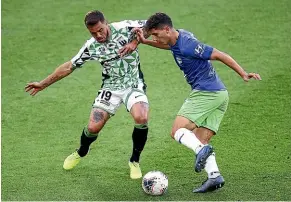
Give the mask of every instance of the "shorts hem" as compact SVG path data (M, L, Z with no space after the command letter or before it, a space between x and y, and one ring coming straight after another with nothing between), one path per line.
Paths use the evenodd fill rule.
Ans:
M110 116L114 116L115 114L115 113L104 108L99 106L93 106L92 108L102 109L103 110L107 112L107 114L108 112Z
M214 129L213 127L206 125L204 125L199 127L203 127L206 128L212 131L216 134L218 130L219 129Z
M190 118L185 115L179 114L177 114L177 116L181 116L185 118L186 118L192 122L198 127L202 126L201 125L201 124L196 121L198 120L194 120Z

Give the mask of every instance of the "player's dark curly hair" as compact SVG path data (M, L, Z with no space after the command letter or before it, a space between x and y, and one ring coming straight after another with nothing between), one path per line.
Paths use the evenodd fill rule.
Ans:
M152 29L160 29L164 27L165 26L173 27L172 21L170 17L167 14L159 12L149 17L149 18L146 23L145 28L146 31L150 31Z
M88 12L85 17L84 22L87 27L89 26L93 26L99 22L103 22L102 23L105 21L105 17L104 17L103 13L97 10L93 10L93 11Z

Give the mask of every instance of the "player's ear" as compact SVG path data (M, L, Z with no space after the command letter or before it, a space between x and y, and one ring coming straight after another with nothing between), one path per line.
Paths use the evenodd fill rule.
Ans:
M168 35L170 31L170 27L169 26L165 26L165 30Z

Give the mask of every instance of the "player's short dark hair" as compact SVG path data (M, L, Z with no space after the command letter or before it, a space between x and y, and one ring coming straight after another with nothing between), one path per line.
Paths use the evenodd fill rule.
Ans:
M146 31L148 31L152 29L160 29L164 27L164 26L168 26L172 28L173 26L171 18L166 14L164 13L159 12L149 17L149 18L146 23L145 28Z
M103 23L105 21L105 17L104 17L103 13L97 10L93 10L93 11L88 12L85 17L84 22L87 27L89 26L93 26L98 23L101 22Z

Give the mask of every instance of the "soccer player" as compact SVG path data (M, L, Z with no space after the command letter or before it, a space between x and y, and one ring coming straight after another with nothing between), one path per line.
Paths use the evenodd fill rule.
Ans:
M71 74L74 70L82 67L86 61L93 60L99 62L102 66L102 85L93 104L88 125L83 128L80 139L80 147L65 159L63 166L64 170L69 170L75 167L79 162L81 158L87 155L90 146L97 138L99 133L110 118L115 114L121 103L123 103L131 114L135 122L132 135L133 147L132 154L129 161L130 173L130 178L137 179L142 177L139 161L141 153L147 140L148 128L148 120L149 106L148 99L145 92L146 88L140 66L140 61L137 46L138 41L133 37L132 28L141 27L145 24L145 20L133 21L130 20L112 23L108 24L102 12L96 10L87 13L84 21L86 27L92 36L84 45L75 57L61 65L50 75L42 81L29 83L26 85L25 90L33 96L59 80Z
M192 91L180 109L173 124L171 136L178 142L193 150L196 155L195 166L195 171L200 173L203 168L207 172L208 176L207 180L203 183L201 187L194 189L193 192L197 193L201 193L215 190L222 187L225 182L218 168L212 146L208 144L210 140L217 132L223 117L227 109L229 98L226 88L216 73L210 60L218 60L230 67L246 82L252 79L261 80L260 75L255 73L248 73L230 56L212 47L202 43L191 33L185 30L181 29L176 30L173 26L171 18L164 13L156 13L147 20L144 30L137 28L135 31L137 35L139 42L145 44L164 49L170 49L178 66L182 70L187 81L191 85ZM152 36L153 40L149 40L144 37L145 33Z

